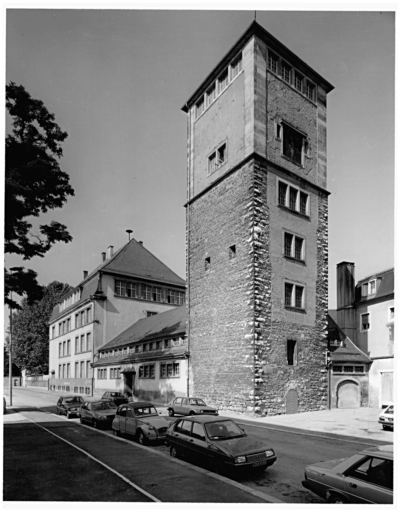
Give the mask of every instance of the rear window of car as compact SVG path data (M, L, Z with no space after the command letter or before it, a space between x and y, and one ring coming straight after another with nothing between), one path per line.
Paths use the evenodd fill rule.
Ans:
M103 401L101 402L93 403L92 406L92 410L96 410L94 411L100 410L115 409L116 407L114 403L110 401Z
M65 403L68 404L79 404L83 402L83 399L80 397L71 397L73 398L69 398L65 399Z

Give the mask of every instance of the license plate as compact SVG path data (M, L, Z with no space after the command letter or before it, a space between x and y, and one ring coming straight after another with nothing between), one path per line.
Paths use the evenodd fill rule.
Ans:
M254 463L253 462L252 467L257 467L261 466L266 465L266 462L265 461L261 461L259 462Z

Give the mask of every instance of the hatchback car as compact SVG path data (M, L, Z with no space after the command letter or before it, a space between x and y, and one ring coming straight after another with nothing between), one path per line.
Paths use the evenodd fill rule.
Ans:
M228 417L221 417L217 419L211 415L195 416L175 420L167 430L167 442L170 447L171 457L184 458L208 467L220 474L228 474L232 471L249 470L264 470L276 461L275 451L265 442L247 435L243 429Z
M102 399L102 400L106 400L113 401L117 407L118 406L129 402L127 398L120 392L108 391L103 394Z
M189 398L178 397L171 401L167 405L169 416L174 416L175 414L186 415L206 414L208 415L212 414L214 415L218 415L218 411L216 408L210 407L200 398L189 397Z
M72 416L79 416L79 412L80 408L84 401L81 396L61 396L57 403L57 415L61 415L65 414L68 419Z
M113 420L112 427L114 435L119 436L122 434L127 434L135 437L140 444L146 444L150 441L164 440L166 436L166 431L169 423L165 418L161 417L152 403L148 402L136 402L120 406L116 412L115 419Z
M386 408L385 409L379 416L378 422L382 425L383 430L393 430L394 428L394 405L391 405Z
M348 458L317 463L307 466L305 470L305 479L301 482L304 487L331 503L343 503L388 504L393 503L393 445L386 445L362 451Z
M83 403L80 409L80 423L88 423L95 428L106 427L110 427L115 415L117 409L116 405L112 401L99 400L97 401L87 401Z

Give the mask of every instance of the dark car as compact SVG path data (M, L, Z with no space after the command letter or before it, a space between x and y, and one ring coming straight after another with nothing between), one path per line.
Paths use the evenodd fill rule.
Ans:
M124 404L129 403L128 399L120 392L108 391L103 394L102 399L102 400L106 400L113 401L117 407L118 406Z
M210 414L218 415L218 411L216 408L208 406L201 398L189 397L179 397L170 401L167 405L169 416L174 416L175 414L186 415L194 415L198 414L203 415L212 415Z
M72 416L79 416L79 412L80 408L84 401L81 396L61 396L57 403L57 415L61 415L65 414L68 419Z
M119 406L112 425L114 435L119 436L123 434L134 436L140 444L146 444L150 441L155 441L164 440L166 436L166 431L169 423L165 418L160 417L156 409L152 403L148 402L136 402Z
M233 471L248 470L264 470L276 461L276 456L273 449L266 443L247 435L243 429L229 418L223 417L216 418L210 415L192 416L177 420L171 424L167 430L166 441L170 448L171 457L184 458L208 467L220 474L228 474Z
M80 409L80 423L88 423L95 428L105 427L110 428L116 412L117 408L115 404L111 401L100 400L96 401L88 401L84 402Z
M393 445L386 445L364 450L348 458L332 460L308 465L305 470L305 479L301 482L304 487L331 503L393 504Z

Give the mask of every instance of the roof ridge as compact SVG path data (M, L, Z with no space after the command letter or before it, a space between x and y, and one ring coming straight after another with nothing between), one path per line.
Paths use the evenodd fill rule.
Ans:
M381 271L376 272L372 274L366 276L362 278L357 281L357 284L361 283L361 282L371 278L371 277L378 276L381 274L385 274L395 270L395 267L393 266Z

